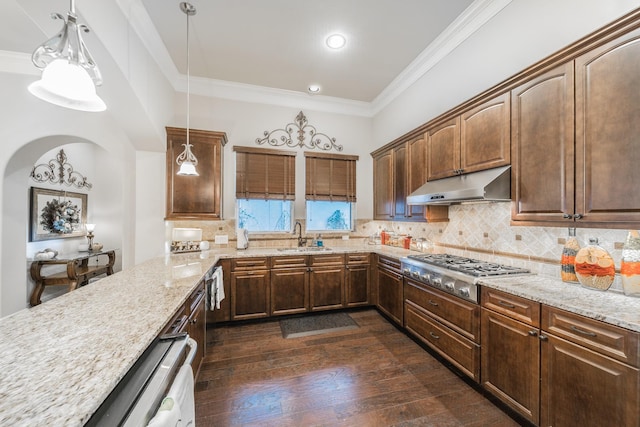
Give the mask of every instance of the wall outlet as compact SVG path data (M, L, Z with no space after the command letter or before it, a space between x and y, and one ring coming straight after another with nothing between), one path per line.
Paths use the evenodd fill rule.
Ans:
M343 235L342 238L342 240L349 240L349 235Z
M216 235L215 238L214 243L217 244L228 244L228 235Z

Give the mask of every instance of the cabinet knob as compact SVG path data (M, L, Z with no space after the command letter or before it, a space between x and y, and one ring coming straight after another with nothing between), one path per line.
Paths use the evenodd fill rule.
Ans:
M539 339L542 341L548 341L548 337L544 335L539 335Z
M439 339L441 337L437 335L432 332L429 332L430 336L435 339Z
M530 330L529 332L528 330L528 335L532 336L533 337L537 336L538 334L539 333L535 330Z
M572 217L577 220L578 220L584 217L583 216L582 214L576 214Z
M568 214L564 213L566 214L563 214L563 218L566 219L571 219L573 218L572 215Z
M438 303L430 299L428 301L430 305L434 306L438 306Z

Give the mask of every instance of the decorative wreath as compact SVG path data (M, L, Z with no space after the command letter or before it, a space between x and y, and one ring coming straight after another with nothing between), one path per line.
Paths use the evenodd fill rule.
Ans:
M51 233L66 234L72 233L76 227L73 225L80 224L81 216L81 210L78 205L69 200L61 201L57 199L53 199L52 201L46 203L41 212L40 219L41 219L40 223L45 230Z

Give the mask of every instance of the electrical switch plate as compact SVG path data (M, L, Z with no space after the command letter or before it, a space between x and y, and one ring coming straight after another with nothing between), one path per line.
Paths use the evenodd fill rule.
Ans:
M217 244L228 244L228 235L216 235L215 238L214 243Z
M343 235L342 238L342 240L349 240L349 235Z

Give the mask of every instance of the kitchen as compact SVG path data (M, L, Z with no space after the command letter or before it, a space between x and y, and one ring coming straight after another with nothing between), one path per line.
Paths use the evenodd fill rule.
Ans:
M46 247L26 243L27 187L25 179L33 165L51 157L49 151L70 142L92 141L94 152L85 156L96 165L93 175L103 183L103 194L90 194L102 209L96 211L97 235L103 243L120 248L121 268L126 269L164 253L166 226L164 220L164 125L184 126L184 95L173 100L174 93L143 51L125 67L110 70L114 79L129 80L116 90L100 92L110 106L109 116L83 116L45 105L30 97L24 90L37 74L25 58L8 55L2 73L3 94L13 102L5 104L3 132L7 156L3 158L2 292L0 296L3 317L24 307L26 291L9 285L25 282L24 256ZM372 161L368 153L432 118L601 26L621 16L636 6L630 2L618 2L604 6L596 2L586 7L583 2L543 3L535 6L512 1L503 10L436 67L372 118L303 106L306 113L317 127L338 136L350 154L358 154L358 200L371 200ZM447 244L557 260L561 248L556 239L566 236L566 228L509 227L509 207L497 204L456 207L451 209L449 226L428 225L424 236ZM290 121L298 112L301 101L294 106L268 105L201 96L192 98L192 127L226 131L234 144L251 144L262 132ZM81 10L96 35L108 34L105 27L118 28L106 17L123 15L115 6L101 5L105 10ZM372 223L372 204L358 202L357 214L368 234L384 226L404 232L412 225L403 223ZM234 167L226 167L224 179L224 218L234 219ZM614 242L624 242L625 231L602 228L596 234L615 256ZM44 8L43 26L51 7L33 2L21 2L35 16L35 9ZM38 33L23 51L29 52L45 37ZM132 31L122 51L138 47ZM113 48L105 38L104 45L91 50L95 57L103 49ZM522 40L504 40L503 34L522 34ZM226 159L233 159L230 143L225 149ZM439 77L445 74L458 76L455 82ZM101 63L105 73L116 64ZM303 201L299 199L296 211L303 212ZM33 117L39 117L38 126L32 126ZM589 232L580 235L584 242ZM478 66L469 68L470 61Z

